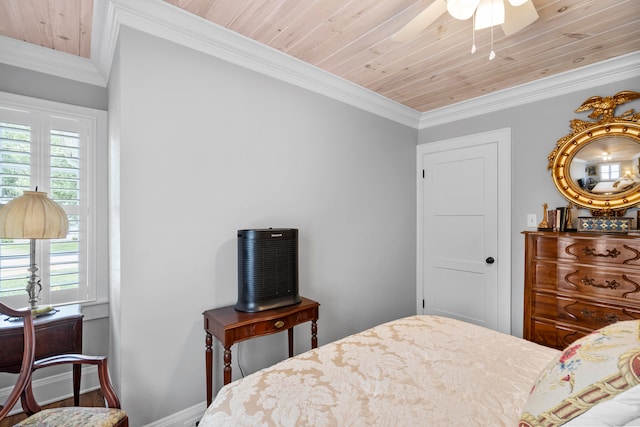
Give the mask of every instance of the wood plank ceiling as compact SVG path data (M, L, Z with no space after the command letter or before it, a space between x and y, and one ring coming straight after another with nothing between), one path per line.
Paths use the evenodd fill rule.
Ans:
M86 58L90 57L92 23L93 15L93 0L0 0L0 34L13 38Z
M499 25L493 29L495 60L489 61L491 29L480 30L475 33L476 54L470 53L473 34L471 21L458 21L445 13L416 38L402 44L389 38L434 0L165 0L168 3L297 58L419 111L424 112L639 50L640 46L640 0L533 0L540 19L517 33L506 38ZM89 58L92 0L1 0L0 5L0 34Z

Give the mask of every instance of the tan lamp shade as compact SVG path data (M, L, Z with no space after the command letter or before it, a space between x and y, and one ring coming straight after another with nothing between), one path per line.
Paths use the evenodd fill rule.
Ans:
M47 192L25 191L23 195L12 200L0 209L0 238L48 239L53 238L65 238L68 231L68 221L67 216L61 206L47 197Z

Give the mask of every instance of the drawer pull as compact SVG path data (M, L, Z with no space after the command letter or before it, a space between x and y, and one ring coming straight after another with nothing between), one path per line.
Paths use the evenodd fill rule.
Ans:
M284 321L279 320L274 323L275 328L277 328L278 329L283 327L285 323Z
M618 321L620 321L619 320L618 316L612 313L608 313L604 315L604 320L605 320L610 323L614 323Z
M595 279L585 276L581 281L584 285L599 288L617 289L620 285L616 280L605 280L603 284L595 283Z
M594 317L594 313L595 314L593 311L585 309L582 309L581 312L584 316L588 318L590 317Z
M615 314L611 313L606 313L601 317L603 318L599 319L595 316L595 312L584 308L581 311L582 315L586 317L587 318L595 318L593 319L604 321L608 323L614 323L619 321L619 317Z
M592 248L586 247L582 249L583 253L588 256L603 257L617 258L621 253L618 249L614 248L615 249L606 249L606 253L598 253L595 248Z

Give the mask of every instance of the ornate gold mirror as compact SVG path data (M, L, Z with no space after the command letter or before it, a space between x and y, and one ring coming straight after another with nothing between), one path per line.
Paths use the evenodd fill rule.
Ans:
M603 118L594 122L575 119L571 121L572 132L558 140L555 148L548 156L548 167L551 171L554 184L563 197L579 207L589 209L593 216L622 216L628 208L640 204L640 117L632 108L616 118L614 113L617 106L640 97L640 92L624 91L610 97L590 97L575 112L593 110L589 117L594 119Z

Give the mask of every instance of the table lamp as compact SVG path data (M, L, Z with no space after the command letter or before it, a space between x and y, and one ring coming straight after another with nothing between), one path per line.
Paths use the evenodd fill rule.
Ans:
M62 207L48 197L46 192L38 192L36 186L36 191L24 191L23 195L12 200L0 209L0 238L25 239L30 239L30 277L26 288L29 298L29 304L32 311L38 308L37 304L42 286L36 274L38 270L35 260L36 239L66 238L68 230L68 218Z

